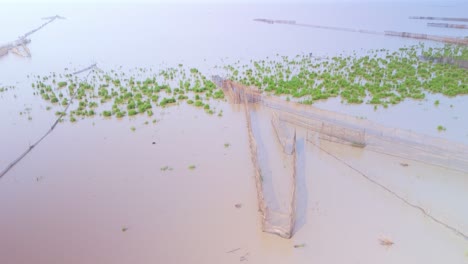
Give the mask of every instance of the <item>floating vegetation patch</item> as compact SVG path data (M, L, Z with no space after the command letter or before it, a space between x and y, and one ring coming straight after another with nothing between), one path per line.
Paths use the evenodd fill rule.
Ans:
M397 104L407 98L418 99L424 99L427 93L436 93L451 96L468 94L468 71L455 65L433 63L426 60L420 60L421 56L444 56L462 59L468 57L468 48L464 47L447 45L441 48L425 48L423 44L417 46L405 47L393 52L383 49L370 51L364 56L351 55L326 58L318 58L307 55L298 55L292 58L285 56L278 56L272 59L252 61L250 65L230 65L224 67L228 74L228 78L248 86L252 85L257 87L264 92L306 104L311 104L319 100L340 96L344 102L355 104L365 103L387 107L388 105Z
M438 125L437 128L438 131L441 132L446 131L446 128L444 126L440 125Z
M328 58L319 58L308 55L298 55L294 57L282 56L264 60L252 61L247 65L236 64L223 66L221 70L227 78L245 85L258 87L261 92L304 104L312 104L317 101L339 96L343 102L354 104L366 103L374 105L374 111L379 106L387 107L399 103L407 98L424 99L429 92L451 96L468 94L468 71L455 65L435 63L420 58L425 57L429 58L446 57L464 59L468 59L468 47L447 45L439 48L427 48L421 44L416 46L404 47L394 51L382 49L369 51L363 55L344 55ZM156 107L164 108L186 103L211 115L217 112L210 104L214 101L225 100L225 94L210 79L195 68L185 68L181 64L174 68L169 68L156 71L152 69L138 68L128 72L113 69L109 72L94 72L85 83L70 74L53 74L46 76L29 76L33 79L32 88L35 94L48 103L47 108L59 112L74 99L75 103L70 107L69 120L75 122L80 119L101 116L107 118L128 118L138 116L152 117ZM217 115L223 115L221 110Z
M188 70L180 67L164 69L155 74L149 74L153 69L138 68L129 73L112 70L106 73L94 71L86 83L69 74L53 74L46 76L30 76L34 82L31 86L34 90L34 94L40 97L48 103L47 110L53 109L58 113L74 99L74 104L70 106L69 121L76 122L80 119L101 116L105 118L119 118L141 116L153 117L155 107L163 108L184 103L205 109L206 113L210 114L214 113L210 104L214 100L220 100L224 99L224 93L209 79L194 68Z

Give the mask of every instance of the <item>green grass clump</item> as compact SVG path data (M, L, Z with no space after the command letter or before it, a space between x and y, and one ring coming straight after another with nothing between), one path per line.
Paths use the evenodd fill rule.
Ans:
M203 107L204 105L204 103L202 101L198 100L196 101L195 101L194 105L197 107Z
M446 128L444 126L440 125L438 125L437 128L438 131L441 132L446 131Z
M128 111L128 115L130 116L134 116L138 114L138 113L135 109L131 109Z
M220 74L231 80L247 86L256 86L262 94L271 96L275 95L290 101L311 105L320 100L337 97L344 103L353 104L370 104L376 111L380 106L388 108L407 99L422 100L429 94L441 94L447 96L468 95L468 77L466 70L454 65L439 63L441 58L468 58L468 47L449 45L442 47L426 47L422 45L403 47L394 51L382 49L367 51L359 55L355 53L319 59L306 55L288 56L278 56L250 62L246 65L242 65L238 62L231 65L224 65ZM175 67L162 69L158 71L148 68L137 68L135 72L126 72L115 70L108 72L92 72L88 81L80 81L70 73L64 75L55 73L45 76L31 76L34 80L32 84L33 94L41 97L49 108L57 104L67 106L74 95L75 104L71 105L70 113L76 118L91 118L96 115L103 116L129 117L146 113L150 118L153 114L153 107L163 107L185 100L199 108L203 108L207 114L215 114L214 109L207 103L215 100L224 101L225 95L222 89L196 68ZM55 90L56 87L67 87L62 90ZM103 105L102 109L98 105L98 101ZM435 60L422 60L423 57ZM222 116L222 110L216 114ZM434 104L440 104L438 99Z
M193 170L197 167L195 165L191 165L187 168L190 170Z
M230 143L224 143L224 147L227 148L231 147L230 146Z
M167 104L171 104L176 102L176 99L174 98L163 98L163 100L158 104L163 107L167 105Z
M121 111L117 111L119 112L116 112L116 117L119 118L123 118L124 117L126 113Z
M213 97L215 99L223 99L224 97L224 92L221 90L217 90L219 91L214 92Z
M96 108L98 106L97 102L89 102L89 107L92 108Z
M58 82L57 84L59 88L63 88L63 87L67 86L67 82L65 81L61 81L63 82Z

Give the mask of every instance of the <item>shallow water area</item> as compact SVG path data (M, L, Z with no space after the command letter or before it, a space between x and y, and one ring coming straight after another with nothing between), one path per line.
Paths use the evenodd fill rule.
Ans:
M289 240L261 232L253 165L250 156L245 114L242 105L232 105L224 100L206 100L215 111L212 115L183 101L163 107L153 107L154 116L140 115L120 118L99 116L80 118L73 124L67 115L48 136L0 180L0 263L236 263L245 261L264 263L468 263L468 240L433 219L468 234L468 173L448 169L311 137L310 132L297 128L297 172L296 223L293 237ZM5 167L45 133L57 118L55 113L61 106L48 110L49 103L32 93L33 76L70 73L95 63L107 73L121 67L127 75L137 68L157 70L182 64L187 68L197 67L206 77L219 73L222 65L284 55L293 56L312 52L318 56L332 56L347 52L384 48L394 50L406 45L416 45L417 40L319 30L253 22L254 18L294 19L301 22L377 30L396 30L440 35L463 36L460 30L426 27L426 21L407 20L409 15L465 16L466 5L462 4L386 4L242 5L118 5L38 6L10 5L0 9L0 23L10 25L0 32L0 43L11 41L42 23L41 17L59 14L68 19L55 21L31 36L31 59L10 55L0 58L0 87L14 86L0 94L0 170ZM468 144L468 96L447 97L430 93L424 100L407 99L399 104L374 110L372 104L349 105L336 98L314 103L315 107L359 117L387 126L443 138L457 143ZM268 116L261 108L254 114L269 151L281 151ZM285 162L277 152L268 156L271 169L284 167ZM423 208L431 217L398 198ZM87 79L87 72L76 76L81 80ZM446 131L437 131L438 124L446 127ZM389 192L374 182L385 186L394 193Z

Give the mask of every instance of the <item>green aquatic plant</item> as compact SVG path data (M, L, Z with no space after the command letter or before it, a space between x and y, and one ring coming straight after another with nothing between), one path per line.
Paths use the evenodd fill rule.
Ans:
M126 114L126 112L119 111L115 113L116 117L119 118L123 118Z
M437 128L438 131L441 132L446 131L446 128L444 126L440 125L438 125Z
M362 55L350 54L318 59L306 55L288 56L280 56L258 60L251 60L249 64L242 65L238 62L218 68L226 72L220 73L233 81L255 86L264 94L280 96L284 99L310 105L320 100L337 97L344 103L357 104L367 103L373 105L375 111L380 106L387 107L398 104L408 98L419 100L423 99L430 93L451 96L468 94L468 78L465 70L454 65L440 64L420 59L420 55L437 58L444 56L456 58L467 56L468 52L466 47L450 46L425 48L424 45L406 47L393 51L382 49L375 50ZM79 106L69 112L75 117L90 118L95 115L122 118L126 115L132 116L145 113L151 117L154 107L165 107L170 104L185 100L211 114L216 113L207 102L224 101L224 91L197 69L176 67L163 69L156 71L146 68L137 68L135 72L122 72L118 70L107 72L93 72L88 81L80 83L68 73L65 80L55 84L53 80L64 76L54 73L44 76L31 76L33 93L41 97L49 108L56 102L66 107L73 95ZM51 87L68 87L59 91ZM222 117L222 110L217 115ZM101 101L102 107L97 105Z
M89 102L89 106L90 108L94 108L98 107L98 106L97 102Z
M202 101L198 100L196 101L195 101L194 105L197 107L203 107L204 105L204 103Z
M172 104L176 102L176 99L174 98L163 98L163 100L158 104L163 107L167 105L168 104Z
M128 111L128 115L130 116L134 116L138 114L138 113L135 109L131 109Z
M197 167L195 165L191 165L187 168L190 170L193 170Z
M67 86L67 82L65 81L61 81L63 82L58 82L57 84L59 88L63 88L63 87Z

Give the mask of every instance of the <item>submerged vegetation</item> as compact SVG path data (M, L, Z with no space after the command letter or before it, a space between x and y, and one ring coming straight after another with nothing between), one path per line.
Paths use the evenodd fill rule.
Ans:
M405 47L393 52L383 49L370 51L361 55L353 54L327 58L318 58L307 55L298 55L293 58L283 56L257 61L252 61L247 65L236 64L223 66L217 73L237 82L258 87L262 92L304 104L309 104L332 97L340 97L343 102L354 104L366 103L374 105L374 111L380 106L386 108L409 98L418 100L426 97L429 92L451 96L468 94L468 71L455 65L432 63L420 57L449 57L465 59L468 55L468 48L447 45L441 48L426 48L421 44L417 46ZM86 82L80 81L77 77L70 74L52 74L48 76L34 76L32 86L35 94L48 103L47 108L59 112L74 99L69 112L69 120L75 122L80 119L101 116L107 118L130 118L138 116L152 117L157 107L164 108L184 104L203 110L208 114L218 113L221 118L222 111L218 112L211 105L214 101L224 100L224 92L197 68L178 67L163 69L156 73L151 69L138 68L130 72L112 70L108 72L94 72ZM440 101L435 101L436 107Z

